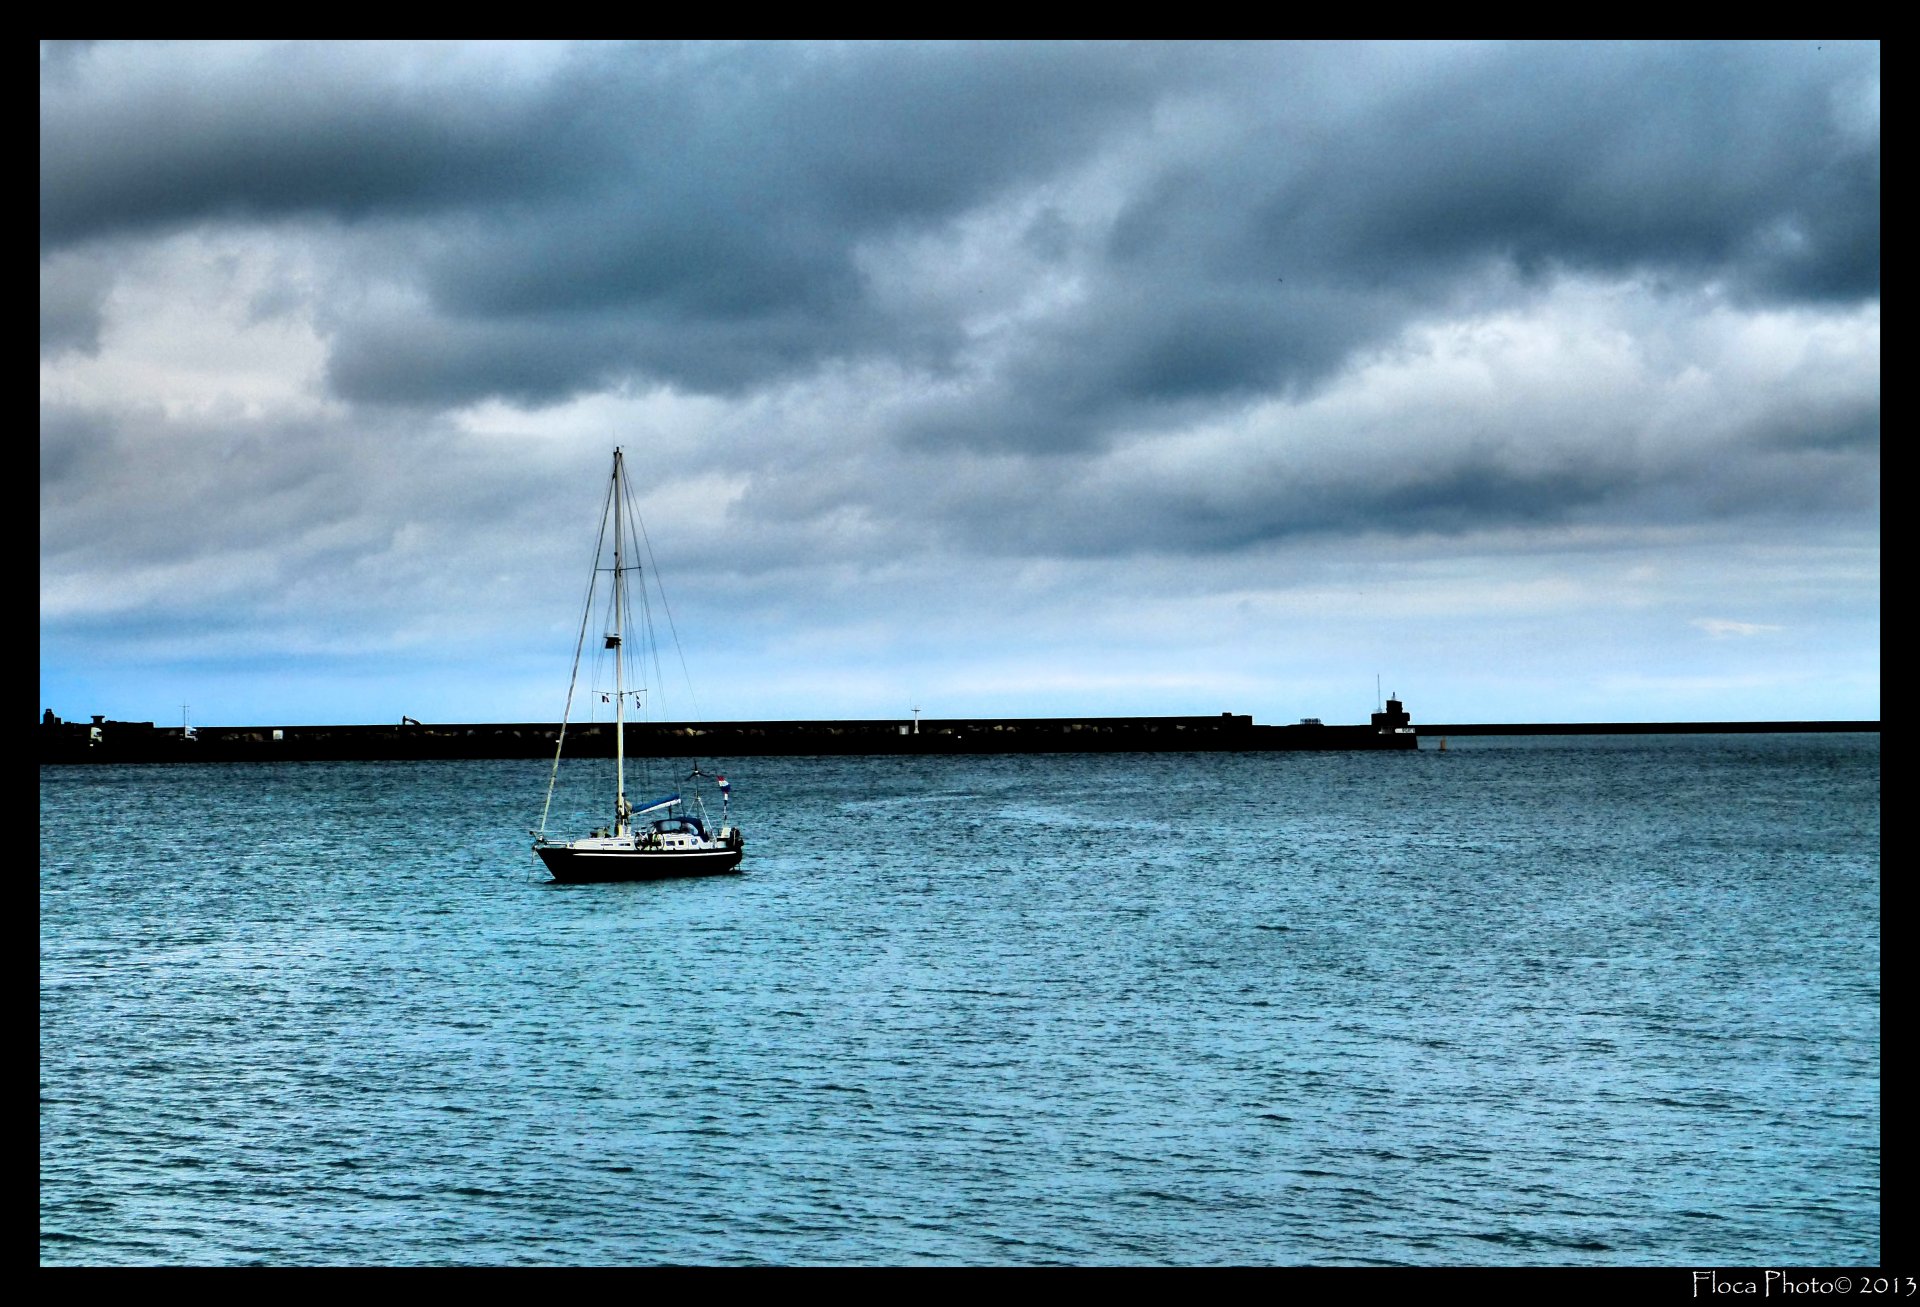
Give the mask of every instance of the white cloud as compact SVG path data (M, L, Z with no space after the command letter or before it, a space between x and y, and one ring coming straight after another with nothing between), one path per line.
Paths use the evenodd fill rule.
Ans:
M280 421L341 414L345 409L326 394L323 377L328 345L313 322L316 271L312 252L287 235L227 229L187 232L154 243L95 252L93 261L110 269L111 287L101 303L98 351L41 358L42 403L95 409L156 408L176 422L204 418Z
M1760 623L1744 622L1714 618L1697 618L1692 621L1693 625L1703 630L1711 637L1717 639L1734 637L1747 638L1777 633L1783 630L1782 626Z

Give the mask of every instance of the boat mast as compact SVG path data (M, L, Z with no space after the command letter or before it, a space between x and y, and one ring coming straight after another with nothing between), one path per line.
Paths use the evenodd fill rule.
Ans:
M625 696L622 672L624 661L623 636L623 602L625 585L622 553L623 549L624 500L622 483L623 455L619 446L614 453L613 494L614 538L613 601L614 629L611 638L615 653L616 705L616 836L625 836L628 830L627 815L629 810L624 790L624 710Z

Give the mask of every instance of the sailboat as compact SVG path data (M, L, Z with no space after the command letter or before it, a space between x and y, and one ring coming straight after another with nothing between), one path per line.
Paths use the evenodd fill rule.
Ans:
M630 668L643 673L647 660L629 658L627 627L636 621L632 593L641 570L635 552L645 539L632 503L622 448L616 447L595 553L595 562L546 799L532 848L556 882L626 881L720 874L736 871L743 857L743 833L730 822L730 784L724 776L704 774L696 763L678 792L635 806L627 792L627 716L630 702L637 710L646 703L646 690L639 675L629 677ZM603 649L612 653L614 724L612 821L572 840L548 838L547 827L600 579L609 574ZM711 825L701 792L691 786L711 781L721 797L721 820ZM650 642L653 631L641 577L638 621L643 643Z

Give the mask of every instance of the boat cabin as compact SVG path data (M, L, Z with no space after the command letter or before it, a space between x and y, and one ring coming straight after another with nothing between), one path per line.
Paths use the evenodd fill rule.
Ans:
M704 824L699 817L690 815L676 815L655 819L648 824L644 837L646 843L654 847L671 848L692 848L709 838Z

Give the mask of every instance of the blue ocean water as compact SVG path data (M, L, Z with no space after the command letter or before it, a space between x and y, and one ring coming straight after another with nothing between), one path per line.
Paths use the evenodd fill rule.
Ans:
M1878 735L1461 738L1411 754L1235 754L722 760L748 840L744 876L624 885L552 886L527 849L549 764L514 761L45 767L41 773L40 1253L42 1264L131 1265L1680 1265L1877 1264L1881 1258L1879 746Z

